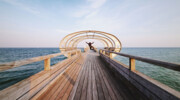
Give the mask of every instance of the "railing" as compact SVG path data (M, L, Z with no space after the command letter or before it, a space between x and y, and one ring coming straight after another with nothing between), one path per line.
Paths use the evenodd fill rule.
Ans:
M89 46L85 46L87 47L84 47L84 52L87 52L89 50Z
M129 59L129 69L131 70L135 70L135 60L141 61L147 63L160 66L161 67L167 68L172 70L179 71L180 71L180 64L176 64L162 61L152 59L140 57L126 54L116 52L104 50L100 50L100 53L102 53L110 57L111 58L112 58L112 54L116 54L124 57L128 57Z
M0 99L5 100L24 100L28 100L30 99L40 91L50 84L54 83L59 77L69 69L71 65L75 63L75 61L79 59L81 55L81 50L76 50L78 49L74 50L73 50L65 52L53 54L48 55L44 56L36 57L28 59L17 61L12 62L8 63L0 64L1 71L16 67L40 61L44 60L44 70L41 71L33 75L32 76L21 81L0 91ZM62 61L57 63L54 65L50 66L50 59L57 56L61 56L59 55L64 55L68 57L68 58Z
M136 60L151 64L170 69L180 72L180 65L178 64L171 63L162 61L156 60L140 57L130 55L111 51L104 50L100 50L100 55L103 60L108 63L110 68L115 69L113 70L112 70L114 74L117 79L122 81L126 83L124 84L130 84L134 86L138 89L145 95L149 98L152 99L173 100L179 100L180 98L180 92L177 91L155 80L136 70L135 61ZM129 59L129 66L125 65L122 63L112 58L113 56L111 55L116 54L124 57L128 57Z
M71 50L73 51L69 51L60 53L53 54L42 56L31 58L18 61L16 61L5 63L1 63L0 66L0 71L2 71L17 67L25 65L36 62L44 60L44 70L50 70L50 62L51 64L50 59L61 55L68 55L68 59L69 58L74 54L78 54L82 51L80 50Z

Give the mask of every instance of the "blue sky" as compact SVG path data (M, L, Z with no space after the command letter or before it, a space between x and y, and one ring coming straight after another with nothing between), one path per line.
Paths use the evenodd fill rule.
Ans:
M0 0L0 47L58 47L60 40L65 36L70 33L83 30L95 30L104 31L113 34L119 38L123 45L123 47L180 47L180 0Z

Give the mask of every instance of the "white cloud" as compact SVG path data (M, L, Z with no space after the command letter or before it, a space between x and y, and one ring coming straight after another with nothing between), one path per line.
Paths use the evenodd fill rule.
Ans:
M90 7L94 8L98 8L102 6L106 1L107 0L86 0L90 3Z
M14 6L16 6L24 10L33 14L39 14L41 12L39 12L34 8L28 6L20 2L17 1L19 0L2 0L5 2Z
M84 5L78 8L81 8L79 9L75 12L74 11L73 16L78 18L83 17L87 17L97 14L97 11L99 11L99 9L103 6L106 1L107 0L87 0L86 3L87 1L87 5L84 6Z
M73 16L78 18L81 17L85 16L86 15L90 12L90 10L83 8L83 9L73 13Z

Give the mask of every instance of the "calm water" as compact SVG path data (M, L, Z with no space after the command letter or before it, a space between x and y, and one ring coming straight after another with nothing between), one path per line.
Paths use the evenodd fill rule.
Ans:
M179 91L180 91L180 72L170 70L160 67L140 62L136 61L136 69L141 72L153 78ZM176 63L180 63L180 48L123 48L121 52L134 55L139 56L165 61ZM19 67L2 72L0 72L0 90L1 90L24 79L42 70L43 70L43 61L39 61L41 62L38 62ZM4 62L8 62L18 60L45 55L60 52L58 48L0 48L0 63ZM52 64L54 64L67 58L63 56L59 56L51 60ZM128 65L128 59L120 56L117 56L114 58Z
M40 72L44 67L44 62L42 61L38 62L37 62L23 66L22 66L15 68L2 72L0 72L0 90L4 89L5 88L22 80L29 77L34 74ZM59 49L55 48L0 48L0 63L5 62L9 62L23 59L46 55L54 53L58 53L60 52ZM52 59L51 60L51 65L55 64L56 63L65 59L67 58L64 56L59 56Z
M180 91L180 72L174 71L168 69L153 65L145 63L138 61L136 61L136 69L141 72L154 79L159 81L160 82L169 86L170 87L175 89L176 90ZM143 57L150 58L158 60L170 62L180 64L180 48L123 48L121 52L122 53L130 54L132 55L139 56ZM129 59L126 58L121 56L116 56L115 59L122 62L127 65L129 65Z

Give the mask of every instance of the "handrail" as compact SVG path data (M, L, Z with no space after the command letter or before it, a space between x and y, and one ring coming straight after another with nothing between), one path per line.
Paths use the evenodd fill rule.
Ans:
M135 59L136 60L144 62L151 64L158 65L158 66L166 68L177 71L180 71L180 64L171 63L158 60L151 59L142 57L135 56L121 53L116 52L112 51L103 50L101 51L100 49L101 54L102 52L102 51L110 53L109 54L110 56L112 52L113 53L121 56L128 57L130 60L130 65L134 62L135 63ZM135 64L134 63L134 65L135 68Z
M81 50L71 50L73 51L69 51L60 53L53 54L42 56L35 57L33 58L25 59L17 61L10 62L4 63L0 63L0 71L2 71L7 70L12 68L21 66L36 62L44 60L44 70L50 70L50 59L54 57L56 57L62 55L68 54L68 55L70 58L72 53L76 53L77 54L81 52Z

